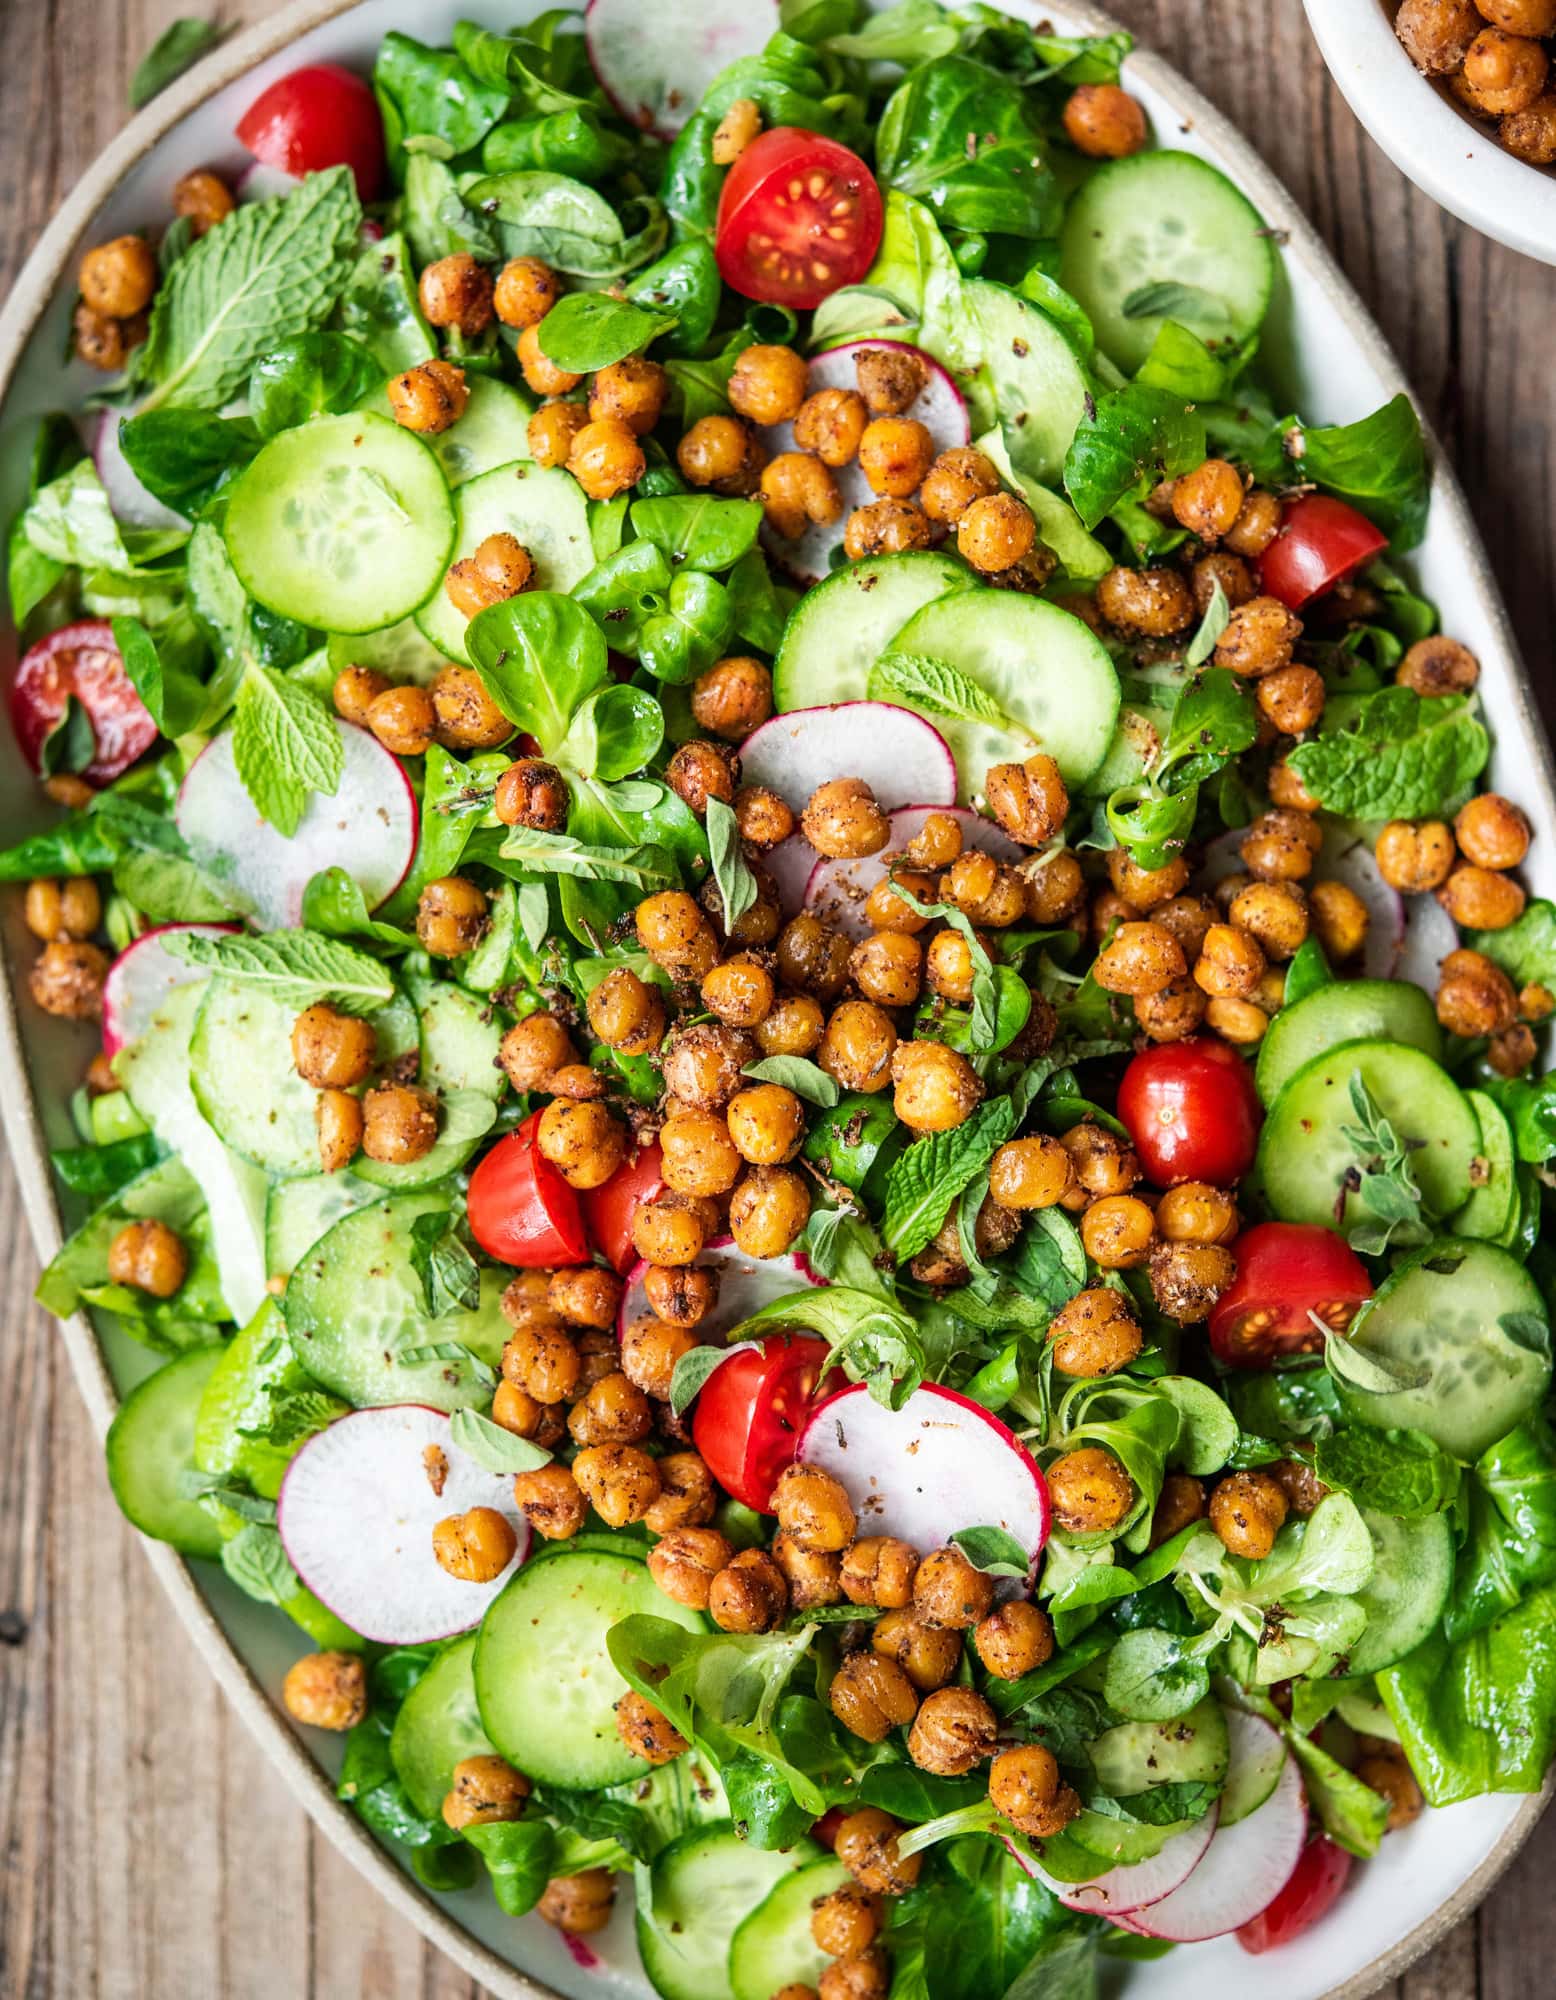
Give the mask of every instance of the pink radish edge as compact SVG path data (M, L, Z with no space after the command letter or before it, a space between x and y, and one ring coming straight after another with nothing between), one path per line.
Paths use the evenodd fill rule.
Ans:
M718 73L739 57L757 55L780 27L780 11L774 0L725 0L698 0L680 10L687 25L701 30L702 40L689 46L677 29L675 0L660 0L652 34L645 34L638 1L588 0L583 24L593 73L610 102L627 123L673 141ZM654 102L628 89L622 38L637 61L637 75L661 87L669 83L662 65L647 51L656 50L675 67L679 85L660 89Z
M1274 1792L1250 1815L1216 1834L1192 1874L1176 1889L1131 1914L1131 1926L1150 1936L1180 1943L1203 1942L1235 1931L1264 1911L1290 1880L1306 1844L1309 1823L1304 1783L1295 1759L1288 1755Z
M888 860L914 838L932 813L953 817L962 828L964 846L992 854L998 861L1015 863L1030 853L1009 839L996 824L968 808L919 804L901 808L889 814L890 832L887 847L878 855L849 860L820 859L810 872L803 896L803 905L848 934L862 939L870 929L863 916L864 903L872 889L886 876Z
M1138 1863L1115 1867L1085 1883L1065 1883L1050 1875L1017 1842L1006 1840L1011 1852L1027 1871L1051 1889L1067 1907L1086 1914L1100 1916L1133 1929L1128 1916L1178 1889L1193 1873L1208 1850L1217 1829L1218 1807L1213 1806L1204 1818L1168 1839L1157 1855Z
M166 923L146 930L116 957L103 986L103 1047L110 1058L145 1032L159 999L176 987L206 977L204 969L172 956L158 941L172 931L211 936L239 931L240 925L209 923ZM136 981L157 987L158 1001L136 992Z

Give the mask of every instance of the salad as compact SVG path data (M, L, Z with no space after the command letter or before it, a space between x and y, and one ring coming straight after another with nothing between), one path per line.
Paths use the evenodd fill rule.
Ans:
M10 546L16 736L63 817L0 856L38 945L28 984L45 1013L102 1026L54 1164L76 1224L38 1288L52 1311L107 1313L148 1355L107 1439L108 1477L127 1517L302 1628L283 1699L300 1726L346 1733L339 1791L430 1889L475 1887L585 1943L618 1913L664 2000L943 2000L1096 1992L1100 1966L1227 1934L1263 1953L1322 1919L1366 1858L1430 1805L1540 1787L1556 1741L1556 1478L1544 1199L1556 1150L1556 1084L1540 1074L1540 1026L1556 1008L1556 909L1519 886L1531 826L1516 801L1487 791L1477 663L1410 583L1430 474L1409 400L1333 427L1277 401L1259 346L1281 261L1275 234L1222 173L1152 137L1119 75L1126 37L1072 39L930 0L659 8L601 0L509 34L462 22L449 49L386 35L370 79L316 65L274 82L238 126L251 167L189 174L145 233L89 247L80 266L78 411L43 423Z

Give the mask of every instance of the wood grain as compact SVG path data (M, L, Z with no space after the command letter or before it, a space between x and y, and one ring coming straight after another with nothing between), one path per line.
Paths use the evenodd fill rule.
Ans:
M29 1302L35 1268L9 1169L0 1176L0 1240L14 1245L0 1300L0 1994L12 2000L474 2000L480 1990L381 1906L310 1824L227 1711L165 1606L104 1485L100 1458L49 1323ZM1546 650L1552 625L1553 429L1556 419L1549 271L1472 235L1411 189L1366 138L1325 75L1296 0L1113 0L1114 12L1177 63L1258 145L1316 221L1397 349L1469 491L1549 717L1556 709ZM0 0L0 283L13 276L60 198L125 119L128 72L184 0ZM1556 1957L1556 1910L1546 1885L1556 1858L1556 1818L1550 1819L1486 1904L1391 1990L1391 2000L1522 2000ZM269 12L263 0L221 10L232 24Z

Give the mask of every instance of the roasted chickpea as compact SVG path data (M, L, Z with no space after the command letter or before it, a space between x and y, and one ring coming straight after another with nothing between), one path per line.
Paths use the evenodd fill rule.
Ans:
M658 1049L664 1037L666 1022L665 1006L659 992L627 967L613 968L588 997L587 1014L592 1032L607 1046L630 1055L642 1055Z
M732 803L739 778L740 762L737 752L728 744L694 739L678 746L666 769L667 782L687 806L699 817L705 816L709 799L717 799L726 804Z
M513 1499L532 1529L543 1538L549 1540L569 1539L581 1531L587 1518L589 1502L573 1471L556 1463L514 1476Z
M1520 1076L1532 1066L1538 1053L1538 1045L1531 1029L1522 1021L1492 1036L1486 1051L1486 1060L1496 1074L1508 1078Z
M1473 798L1461 809L1454 822L1454 831L1461 851L1469 862L1480 868L1499 871L1517 867L1525 859L1532 837L1530 823L1520 808L1498 793L1482 793Z
M437 1101L431 1093L411 1084L381 1083L369 1090L362 1101L363 1115L362 1151L370 1159L383 1164L408 1164L424 1157L436 1142L439 1118Z
M743 1163L722 1117L712 1112L684 1112L667 1119L659 1137L663 1155L663 1173L667 1185L679 1193L708 1196L727 1193L737 1183Z
M526 434L530 455L542 468L565 467L577 437L590 421L589 412L585 404L553 398L545 403L529 417Z
M1279 1481L1266 1470L1233 1472L1220 1480L1211 1493L1208 1512L1210 1525L1231 1554L1259 1561L1268 1556L1288 1512L1288 1501Z
M809 366L801 355L786 345L758 345L745 349L737 358L728 389L728 400L737 414L762 427L796 420L806 399Z
M502 1379L533 1397L538 1404L566 1403L578 1394L584 1365L576 1342L555 1319L532 1314L519 1321L502 1350ZM513 1313L507 1291L503 1295L503 1310L511 1322ZM550 1306L541 1309L549 1314Z
M685 1107L706 1111L722 1110L745 1082L743 1070L755 1057L755 1046L751 1037L722 1023L699 1022L677 1031L664 1054L663 1072L667 1091Z
M1556 1010L1556 995L1546 986L1538 982L1530 982L1521 988L1518 994L1518 1005L1521 1018L1527 1022L1538 1023L1547 1020ZM92 1088L92 1078L89 1071L88 1087Z
M880 931L856 946L850 956L850 975L866 999L884 1007L911 1006L918 998L923 984L923 951L915 937L892 931Z
M565 1432L558 1407L541 1404L524 1390L503 1379L494 1390L491 1414L492 1421L515 1435L531 1439L548 1449L560 1442Z
M1214 662L1245 678L1257 678L1291 666L1293 648L1302 631L1300 620L1274 597L1258 596L1233 611L1215 647Z
M621 1366L628 1379L648 1395L662 1401L669 1398L675 1366L697 1344L691 1332L650 1313L633 1319L623 1333L620 1352Z
M1066 1377L1088 1380L1111 1374L1129 1365L1142 1350L1142 1334L1125 1297L1110 1287L1098 1286L1081 1291L1061 1308L1048 1327L1055 1368Z
M1502 929L1515 922L1523 910L1526 898L1523 888L1507 875L1479 866L1459 864L1437 892L1438 901L1458 925L1471 929Z
M797 823L793 811L777 794L765 788L745 786L736 793L734 804L737 825L743 845L761 852L774 848L793 833Z
M125 235L90 249L82 258L78 273L78 291L89 310L112 319L125 320L143 311L150 305L158 280L158 268L155 254L144 236Z
M957 1051L937 1042L916 1040L898 1044L891 1057L891 1074L894 1087L894 1108L899 1119L918 1133L950 1130L966 1121L983 1097L983 1087L969 1061Z
M968 1687L947 1687L925 1696L909 1732L908 1749L913 1762L920 1768L942 1776L963 1776L995 1753L999 1724L994 1711L985 1698Z
M920 1563L914 1579L913 1607L918 1616L929 1624L948 1629L965 1630L977 1624L992 1608L994 1588L992 1579L971 1564L958 1546L948 1545L929 1553Z
M551 1880L536 1906L536 1914L554 1927L576 1936L591 1935L604 1929L609 1922L615 1900L615 1883L609 1869L595 1868Z
M501 744L513 734L513 727L474 670L454 664L443 668L430 685L437 720L438 740L446 747L456 749L489 749ZM515 552L523 559L522 566L527 581L528 557L513 537L506 535L487 536L470 560L489 571L497 562L509 562Z
M884 1922L884 1911L879 1897L850 1881L829 1894L813 1901L810 1922L812 1939L821 1951L835 1958L847 1958L866 1951L874 1944Z
M341 1732L351 1729L366 1716L368 1703L366 1666L360 1655L336 1650L309 1653L293 1663L283 1680L282 1699L289 1716L307 1726Z
M636 907L635 926L638 942L654 961L678 979L701 979L717 960L718 946L712 927L694 899L682 891L664 891L648 897Z
M1094 962L1093 975L1103 990L1136 997L1158 993L1174 981L1183 978L1187 970L1183 951L1169 930L1152 921L1128 921L1120 923Z
M643 476L647 463L635 433L629 426L613 418L593 419L577 433L568 456L567 469L591 500L605 501L630 488Z
M1326 691L1322 676L1313 668L1294 664L1279 668L1261 678L1257 684L1256 699L1259 712L1275 729L1285 734L1298 735L1316 726L1324 710Z
M804 1105L795 1093L777 1084L759 1083L737 1092L728 1105L726 1115L731 1138L743 1158L754 1165L779 1165L793 1158L803 1142L805 1131Z
M901 1856L898 1850L899 1821L878 1808L865 1808L848 1815L837 1825L833 1847L837 1857L857 1883L872 1893L883 1895L903 1895L917 1883L922 1865L922 1855Z
M582 1446L639 1443L653 1428L653 1412L646 1395L623 1371L614 1367L591 1383L584 1395L572 1406L567 1425L574 1442ZM602 1364L617 1359L614 1343L599 1358Z
M755 1028L754 1036L763 1054L810 1055L818 1048L827 1023L821 1003L809 993L784 993L779 996L770 1012Z
M1107 622L1119 630L1154 638L1166 638L1185 630L1194 620L1193 598L1185 579L1176 570L1115 567L1099 580L1096 592L1098 608Z
M1081 1233L1088 1255L1104 1269L1133 1269L1146 1262L1155 1239L1155 1215L1147 1203L1134 1195L1103 1196L1093 1201L1082 1214Z
M435 328L454 328L467 339L476 339L492 325L495 316L492 274L465 252L443 257L423 267L419 283L419 300L424 317Z
M1403 0L1395 19L1395 32L1418 68L1427 73L1445 75L1460 69L1483 23L1473 0Z
M917 1692L899 1667L873 1650L847 1654L831 1682L827 1695L832 1712L850 1733L874 1744L882 1741L895 1729L911 1723L919 1706Z
M1214 543L1229 533L1238 520L1244 500L1244 483L1235 466L1223 459L1208 458L1192 471L1177 478L1173 483L1172 512L1179 525L1205 543Z
M918 915L896 890L898 885L921 902L938 900L938 887L935 877L899 866L899 856L886 858L888 872L876 882L865 899L864 916L872 931L915 936L927 928L932 919Z
M1065 134L1078 151L1090 157L1116 159L1136 154L1147 144L1149 126L1141 103L1117 85L1090 84L1077 87L1067 98L1062 116Z
M1253 882L1241 889L1233 899L1229 908L1230 926L1214 926L1206 935L1207 940L1229 929L1243 937L1252 938L1266 958L1289 959L1308 936L1309 922L1307 899L1295 884L1282 882ZM1245 965L1241 976L1237 976L1238 961L1247 957L1245 950L1233 951L1222 939L1217 948L1216 984L1204 985L1207 992L1250 994Z
M1059 1766L1052 1753L1040 1744L1024 1744L1005 1750L995 1757L990 1771L989 1796L996 1809L1021 1832L1035 1839L1054 1837L1081 1811L1081 1801L1072 1788L1062 1782Z
M89 876L60 879L39 878L28 883L24 905L24 920L32 934L44 942L86 939L99 925L102 909L101 896L94 880Z
M78 302L72 317L72 345L75 355L84 363L103 372L117 373L125 367L131 350L130 330L139 322L118 320L95 312L83 302Z
M619 1528L643 1519L660 1492L660 1478L655 1460L633 1443L615 1442L589 1447L579 1452L571 1469L581 1491L608 1526Z
M756 659L745 656L734 656L719 661L693 683L690 698L693 717L698 726L721 738L738 744L773 713L772 673Z
M1216 905L1206 896L1186 894L1171 897L1151 910L1153 920L1167 930L1178 942L1189 964L1199 955L1210 929L1216 920Z
M809 1186L799 1173L780 1166L755 1166L743 1176L731 1195L729 1215L730 1232L743 1254L760 1259L782 1256L791 1248L808 1221L811 1207Z
M514 1821L520 1818L531 1789L530 1780L496 1754L484 1754L461 1759L452 1769L452 1787L442 1802L441 1815L446 1825L457 1832L470 1826Z
M989 1190L991 1197L1007 1209L1022 1210L1049 1207L1060 1201L1071 1185L1073 1170L1070 1155L1058 1139L1046 1136L1028 1136L1004 1143L995 1154L990 1167Z
M126 1223L113 1237L108 1249L108 1274L113 1284L136 1290L158 1299L170 1299L184 1282L188 1269L188 1252L180 1236L165 1222L150 1217Z
M1435 635L1416 642L1408 649L1396 672L1396 681L1424 697L1470 692L1477 684L1480 670L1477 657L1461 642L1443 635Z
M1149 1546L1154 1549L1170 1539L1185 1527L1203 1518L1206 1510L1205 1491L1199 1480L1180 1472L1169 1472L1164 1479L1158 1501L1153 1513Z
M505 1032L499 1046L499 1063L517 1092L540 1090L559 1067L576 1062L577 1053L563 1023L552 1013L538 1011L519 1020Z
M715 1267L676 1265L651 1265L643 1278L645 1294L650 1310L670 1326L691 1329L700 1324L716 1307L720 1288L719 1270Z
M808 911L803 911L784 927L777 944L777 970L782 981L824 1000L834 997L846 982L851 946L848 936Z
M1069 810L1069 794L1053 757L1040 751L1021 764L1005 763L991 767L985 777L985 791L989 806L1004 831L1023 845L1039 848L1061 829Z
M850 561L859 561L875 556L928 548L932 538L931 522L922 508L914 501L883 498L856 509L850 515L845 528L844 551Z
M825 782L812 793L799 819L802 833L819 853L834 859L861 858L877 853L885 846L889 833L888 820L869 785L860 778L843 778Z
M786 540L797 540L810 525L831 523L841 516L843 501L829 468L818 458L803 452L794 451L781 453L763 468L760 480L760 494L767 522L775 534Z
M726 1538L706 1525L672 1528L647 1552L648 1569L658 1587L674 1601L695 1609L706 1610L713 1580L732 1560L733 1552Z
M1478 952L1461 948L1449 954L1443 961L1435 1005L1439 1021L1452 1033L1470 1038L1495 1034L1513 1025L1518 1011L1518 997L1510 979L1493 961Z
M543 1111L536 1135L536 1150L556 1167L570 1186L582 1190L598 1187L611 1177L626 1156L629 1141L626 1129L601 1102L554 1099Z
M1479 12L1486 21L1510 34L1538 38L1556 33L1556 0L1475 0Z
M1311 1515L1330 1489L1319 1480L1311 1463L1303 1457L1298 1456L1276 1461L1265 1468L1280 1486L1291 1512L1305 1518Z
M765 1551L751 1547L738 1553L715 1575L710 1586L707 1610L715 1625L724 1631L750 1633L768 1631L782 1619L787 1601L787 1586L782 1572Z
M1155 994L1134 996L1135 1023L1151 1041L1165 1043L1183 1040L1195 1033L1205 1018L1207 1006L1206 997L1190 978L1184 977L1169 983Z
M492 1582L510 1563L517 1547L517 1534L507 1517L493 1508L478 1506L440 1520L432 1530L433 1553L440 1567L457 1580L482 1584Z
M1179 897L1188 880L1188 866L1181 856L1174 857L1158 868L1146 869L1139 865L1127 848L1120 846L1108 851L1107 862L1109 876L1115 891L1132 910L1141 914L1154 913L1159 907Z
M724 113L712 136L710 147L711 158L717 166L731 166L762 131L762 110L755 100L737 97Z
M769 1511L777 1515L781 1530L800 1548L816 1553L836 1553L847 1547L855 1534L856 1518L845 1488L834 1476L817 1467L796 1463L784 1468L773 1489Z
M868 412L863 397L851 390L827 388L808 396L794 419L794 440L801 452L815 456L828 468L839 469L857 457L868 420Z
M1282 758L1271 763L1267 778L1267 787L1273 805L1311 814L1319 810L1319 802L1307 789L1297 772Z
M1537 101L1545 87L1550 65L1546 52L1538 40L1508 34L1495 27L1486 27L1478 34L1466 54L1460 81L1475 107L1485 115L1496 117L1523 112Z
M1138 1157L1129 1142L1087 1117L1070 1127L1058 1142L1070 1161L1077 1190L1088 1196L1112 1196L1125 1194L1138 1183L1141 1173Z
M1086 884L1079 862L1068 850L1059 850L1042 857L1034 857L1034 864L1026 872L1027 917L1035 924L1043 928L1072 925L1085 929Z
M1226 537L1226 546L1238 556L1249 559L1261 556L1278 531L1281 520L1281 504L1272 493L1254 487L1246 494L1238 518Z
M348 1166L361 1147L365 1122L361 1102L347 1090L328 1088L320 1091L315 1102L315 1117L320 1168L327 1174L337 1172Z
M957 551L974 568L986 574L1002 572L1021 562L1031 551L1036 541L1036 525L1028 508L1013 496L999 491L973 500L960 517L957 527Z
M386 676L364 665L352 664L342 669L332 684L332 704L342 719L362 727L369 727L369 712L374 701L392 686Z
M522 328L516 346L516 352L526 384L537 395L548 398L566 396L578 387L583 378L581 374L564 369L550 359L541 346L537 322Z
M1424 1803L1422 1791L1403 1753L1396 1745L1369 1750L1355 1766L1355 1776L1386 1800L1390 1806L1385 1831L1397 1831L1413 1822L1421 1813Z
M1244 560L1237 555L1223 552L1211 552L1194 561L1191 571L1191 581L1196 611L1202 619L1214 599L1215 587L1219 585L1230 606L1234 608L1249 601L1256 593L1252 574Z
M620 1739L629 1752L654 1767L669 1763L689 1749L689 1744L663 1713L635 1691L631 1690L616 1703L616 1725Z
M580 1375L573 1414L598 1386L612 1376L620 1377L620 1350L614 1335L596 1330L581 1330L575 1336L580 1359ZM625 1407L636 1408L636 1390ZM607 1403L604 1414L608 1418L611 1413L611 1406ZM575 1442L597 1441L577 1437L575 1432ZM616 1393L621 1393L619 1382Z
M1365 944L1370 919L1366 903L1347 885L1333 879L1313 883L1308 897L1312 929L1332 963L1339 963L1356 956Z
M887 1609L871 1628L871 1649L898 1666L916 1689L923 1693L947 1685L956 1675L963 1655L960 1631L930 1624L907 1606ZM911 1575L906 1586L911 1593Z
M782 924L777 880L751 853L745 857L756 887L756 899L743 914L731 923L726 922L723 896L716 878L709 876L698 895L701 906L726 935L728 943L737 947L769 946L778 937Z
M1015 1680L1043 1665L1053 1655L1055 1644L1052 1623L1048 1613L1026 1599L1016 1599L994 1608L974 1628L973 1642L984 1668L998 1679Z
M368 1019L343 1013L320 1002L297 1015L290 1034L294 1066L303 1080L317 1088L348 1089L365 1080L374 1063L376 1047L374 1029Z
M395 755L407 757L423 755L435 740L437 724L436 712L429 690L418 686L406 685L388 688L372 700L367 713L367 726L381 745Z
M853 1604L892 1610L906 1609L913 1601L914 1581L919 1561L918 1552L908 1543L896 1537L866 1536L854 1541L843 1555L840 1577L841 1592Z
M859 443L859 467L874 492L889 500L904 500L916 493L935 458L935 447L927 429L913 417L879 416L866 425Z
M521 330L536 327L556 303L560 293L558 281L549 267L534 257L517 257L504 264L496 279L493 302L497 317L507 326Z
M417 901L416 934L424 950L433 956L456 957L471 951L485 933L488 921L488 901L484 891L467 876L445 876L426 885Z
M1548 90L1523 110L1503 117L1499 126L1500 141L1508 152L1530 164L1546 167L1556 161L1556 94Z
M1278 807L1256 818L1238 849L1248 874L1262 881L1294 881L1304 879L1311 873L1315 856L1322 842L1322 833L1313 815Z
M529 553L510 532L498 532L484 537L471 556L455 561L446 575L444 589L450 603L469 620L482 611L523 593L532 579L533 567ZM471 669L446 668L433 685L432 694L439 721L439 739L448 747L492 747L513 735L513 727ZM478 731L474 735L456 733L461 727Z
M787 1533L781 1530L773 1539L771 1554L786 1580L791 1608L797 1611L838 1603L842 1597L840 1578L841 1557L835 1552L819 1552L804 1548Z
M235 206L234 197L224 181L210 169L196 169L180 178L172 190L171 207L175 216L188 218L194 236L199 239L231 214Z
M1233 924L1213 924L1207 934L1200 954L1192 970L1194 981L1210 996L1246 998L1255 990L1266 968L1264 952L1253 934Z
M392 415L400 426L424 435L437 435L449 429L464 415L470 392L463 368L441 359L429 359L392 378L386 387Z
M1150 1253L1149 1268L1153 1295L1160 1312L1181 1324L1198 1324L1207 1319L1222 1293L1229 1288L1237 1272L1231 1252L1217 1245L1194 1242L1170 1242L1156 1244Z
M741 498L755 493L768 455L752 429L734 416L713 415L700 418L683 436L677 448L677 464L684 477L694 486L709 487L722 494Z
M1119 1459L1102 1447L1085 1446L1061 1455L1047 1468L1047 1480L1056 1517L1063 1528L1075 1533L1105 1532L1119 1526L1134 1504L1134 1487Z
M601 369L594 375L590 390L588 407L591 423L618 423L637 436L647 435L660 419L671 383L662 365L644 356L635 354Z

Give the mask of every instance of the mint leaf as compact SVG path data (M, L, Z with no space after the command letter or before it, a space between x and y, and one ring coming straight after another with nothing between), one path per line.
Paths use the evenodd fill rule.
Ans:
M350 168L342 166L309 176L286 198L246 205L193 244L172 268L153 305L148 337L136 356L136 381L154 385L142 407L220 408L244 386L258 358L284 341L321 326L333 309L354 263L361 212Z
M1468 697L1454 695L1423 698L1407 687L1395 685L1366 696L1335 699L1327 707L1319 735L1290 752L1287 762L1327 811L1360 819L1416 818L1439 813L1469 788L1489 760L1489 738Z
M700 1345L689 1350L678 1359L673 1370L669 1400L672 1411L677 1415L683 1414L715 1371L732 1352L750 1348L754 1343L745 1342L732 1349L724 1346Z
M906 704L923 712L971 722L984 722L1037 743L1039 739L1024 725L1009 716L979 684L954 664L931 656L890 651L880 657L870 671L867 691L870 699Z
M1408 1429L1383 1431L1365 1426L1341 1430L1316 1442L1313 1470L1325 1485L1345 1492L1362 1507L1404 1518L1423 1518L1452 1504L1460 1485L1459 1464L1424 1433Z
M233 751L237 772L256 809L284 836L294 836L314 791L332 795L337 791L344 767L344 751L334 719L317 696L278 672L249 665L238 689L233 726Z
M131 108L138 111L219 43L224 31L214 22L198 18L182 17L170 23L137 66L131 78L129 97Z
M270 1395L265 1421L252 1426L236 1425L238 1436L262 1441L279 1449L290 1450L334 1420L346 1406L325 1391L301 1389Z
M278 1532L273 1526L249 1523L221 1547L220 1560L229 1578L250 1597L260 1602L282 1607L297 1594L302 1586L287 1557Z
M437 1318L455 1310L474 1311L480 1304L480 1270L463 1237L458 1218L442 1209L418 1216L411 1224L410 1260L421 1282L428 1316Z
M517 826L508 834L499 851L503 859L525 869L586 880L618 882L649 891L674 886L680 878L669 851L654 844L613 848L586 845L572 837Z
M724 927L727 933L755 905L759 895L757 882L742 853L737 819L731 807L721 800L709 797L706 809L706 824L712 869L723 903Z
M1015 1108L1007 1096L988 1101L960 1126L918 1139L894 1162L887 1176L881 1232L883 1242L901 1261L912 1257L928 1243L940 1227L951 1204L989 1162L1015 1128Z
M384 1006L395 996L392 976L378 960L342 941L304 930L273 932L259 937L240 933L212 936L186 932L168 935L167 947L175 956L233 982L263 990L280 1004L300 1010L321 1000L343 1012L366 1015Z
M552 1460L551 1452L504 1429L476 1411L465 1409L453 1413L450 1429L451 1440L456 1447L486 1470L501 1475L517 1474L538 1469Z

